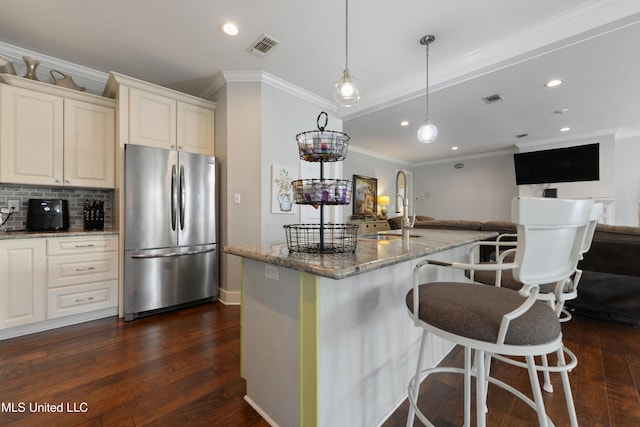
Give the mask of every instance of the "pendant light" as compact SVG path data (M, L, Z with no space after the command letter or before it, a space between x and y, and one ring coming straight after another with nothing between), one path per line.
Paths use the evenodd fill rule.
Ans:
M423 125L418 129L417 136L419 142L424 143L431 143L435 141L438 134L438 130L436 126L430 122L428 111L429 102L428 104L429 84L428 76L429 66L429 46L436 38L432 35L426 35L420 39L420 44L425 45L426 47L426 92L425 96L426 102L426 119Z
M345 27L345 68L341 77L337 81L334 86L334 100L341 106L346 107L350 107L356 104L360 98L361 87L359 81L354 77L351 74L348 67L348 0L346 0Z

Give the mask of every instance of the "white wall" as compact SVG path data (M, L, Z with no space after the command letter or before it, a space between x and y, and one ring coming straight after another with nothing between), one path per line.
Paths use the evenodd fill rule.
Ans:
M541 197L543 189L547 187L558 188L558 198L611 198L615 197L615 177L616 173L615 162L615 148L616 146L614 136L612 134L596 137L569 141L567 142L543 145L539 145L520 150L526 152L559 148L596 143L600 143L600 177L599 181L590 181L559 183L548 185L523 185L519 186L520 195Z
M361 152L349 149L347 157L343 163L343 173L344 179L352 180L354 174L376 178L378 187L378 195L386 195L390 197L391 201L391 205L387 207L389 217L395 217L395 177L397 170L404 169L411 173L412 168L404 164L390 161L368 155ZM348 205L343 210L343 222L349 222L349 216L353 214L353 205ZM414 209L412 203L408 212L413 213Z
M415 212L420 215L426 215L441 219L494 220L510 220L510 203L512 198L518 195L518 191L515 181L515 175L512 154L503 154L495 156L453 161L414 167L414 188ZM455 168L454 165L459 163L464 164L463 168Z
M293 179L310 179L319 178L319 175L307 176L300 173L301 164L296 137L298 133L317 129L317 117L324 109L306 100L292 95L280 89L267 84L263 84L261 101L262 107L262 160L261 189L263 197L260 209L262 226L261 242L285 242L285 234L283 225L299 223L301 209L314 209L310 207L294 205L293 210L296 214L271 213L271 165L283 166L297 171ZM335 118L332 114L328 112L328 119L327 130L342 131L342 121ZM330 165L325 165L326 172Z
M212 100L217 102L216 123L216 156L219 160L220 196L220 225L222 245L235 245L266 242L285 242L284 224L299 223L299 208L297 215L271 214L271 164L299 170L300 162L295 136L300 132L317 129L316 118L323 108L308 100L264 82L258 77L251 81L233 81L235 76L230 75L230 80L213 94ZM241 259L236 256L221 254L221 299L226 302L240 303ZM329 122L331 130L340 130L343 123L329 114ZM234 203L234 194L240 195L240 204Z
M640 137L635 137L616 141L615 148L615 197L616 201L615 218L615 223L619 225L625 225L636 226L640 225L640 145Z
M218 103L216 111L216 156L219 161L220 197L220 228L222 245L231 245L260 242L261 236L261 222L260 218L261 200L261 120L260 83L228 83L214 94L213 100ZM221 300L228 302L239 302L239 295L241 279L240 258L232 255L221 254ZM236 205L233 201L234 194L240 194L241 203Z

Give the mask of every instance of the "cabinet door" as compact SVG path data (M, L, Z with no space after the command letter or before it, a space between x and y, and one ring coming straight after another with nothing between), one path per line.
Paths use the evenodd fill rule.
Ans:
M115 164L115 109L75 100L65 99L64 104L64 185L99 188L114 188Z
M178 150L207 155L214 155L214 128L215 112L213 110L182 102L178 102L177 107L177 146Z
M63 185L63 99L60 97L11 86L0 84L0 181L6 183L45 185Z
M0 329L41 321L45 319L46 272L45 243L44 239L18 239L0 242Z
M169 149L176 149L176 101L172 99L132 88L129 91L129 143L134 144Z

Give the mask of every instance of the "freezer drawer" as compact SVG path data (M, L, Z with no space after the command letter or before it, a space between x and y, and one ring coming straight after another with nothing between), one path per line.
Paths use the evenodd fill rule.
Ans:
M218 295L218 269L219 261L218 248L216 244L196 246L137 251L125 251L124 278L124 306L125 320L132 320L151 311L206 299L215 299Z

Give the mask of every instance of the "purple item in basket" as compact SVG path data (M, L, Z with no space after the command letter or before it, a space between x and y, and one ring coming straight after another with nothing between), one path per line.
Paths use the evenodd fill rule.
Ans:
M322 202L328 202L329 198L329 192L325 190L323 191L322 192L322 199L321 197Z

